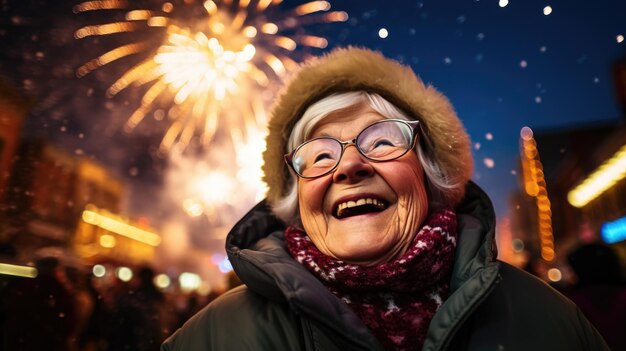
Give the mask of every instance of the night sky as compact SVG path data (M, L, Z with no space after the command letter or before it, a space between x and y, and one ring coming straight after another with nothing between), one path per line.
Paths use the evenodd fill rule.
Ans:
M433 85L451 100L474 142L475 168L474 178L492 197L499 217L507 216L507 197L517 186L518 134L523 125L540 130L621 119L621 112L614 97L611 65L614 60L626 56L626 41L619 42L618 36L626 34L626 1L533 1L511 0L502 8L497 0L431 1L336 1L331 1L333 10L347 11L351 19L344 23L315 24L307 27L308 33L327 37L329 44L327 50L337 46L355 45L372 48L412 66L424 81ZM104 92L116 75L131 65L132 59L122 60L80 79L74 73L77 67L104 51L106 40L76 40L73 35L75 30L88 23L103 22L107 14L75 15L71 9L78 1L1 0L0 29L0 76L34 102L25 127L25 137L39 136L48 138L74 153L94 157L131 183L135 190L132 196L145 195L144 205L156 199L148 194L162 183L163 162L153 155L166 122L146 124L131 135L121 134L121 125L136 106L140 93L131 91L109 100ZM285 0L280 8L289 9L305 2ZM128 207L141 206L141 201L129 199ZM382 39L378 31L384 27L389 35ZM545 6L551 6L553 12L544 16ZM310 49L310 54L326 51Z

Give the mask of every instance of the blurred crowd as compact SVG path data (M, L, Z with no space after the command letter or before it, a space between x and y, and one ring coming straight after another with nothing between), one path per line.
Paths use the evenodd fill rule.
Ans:
M603 244L588 244L580 247L568 255L568 261L576 275L576 284L561 291L575 303L583 313L602 335L612 350L626 350L626 333L624 333L626 324L626 288L620 266L619 258L613 249Z
M154 283L154 271L149 267L142 267L129 283L115 278L104 285L101 278L97 278L89 271L65 264L55 257L44 257L34 262L39 274L34 278L0 276L0 350L28 351L33 350L104 351L132 350L137 351L159 351L160 344L174 331L220 293L214 292L206 296L174 289L158 289ZM626 322L626 287L623 282L618 257L610 247L599 244L589 244L578 248L568 256L569 263L576 276L576 284L568 286L558 285L553 286L576 303L583 313L595 326L613 350L626 350L626 334L622 331ZM241 283L232 273L228 280L228 286L233 287Z
M161 290L154 285L154 271L149 267L142 267L128 283L114 278L111 283L102 284L102 279L94 277L91 271L65 265L56 257L45 257L34 262L39 274L34 278L0 276L1 289L0 320L0 350L61 350L78 351L159 350L160 344L185 321L215 297L215 293L204 296L173 289Z

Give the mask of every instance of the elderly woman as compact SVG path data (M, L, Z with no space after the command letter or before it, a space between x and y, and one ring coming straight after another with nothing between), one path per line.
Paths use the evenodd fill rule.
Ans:
M486 194L471 181L472 163L469 138L446 98L430 86L425 86L409 68L366 49L340 49L306 64L296 74L274 107L264 160L265 179L269 187L267 199L251 210L230 232L225 246L235 271L245 285L229 291L197 314L163 344L162 350L605 350L606 344L574 304L537 279L496 259L494 210Z

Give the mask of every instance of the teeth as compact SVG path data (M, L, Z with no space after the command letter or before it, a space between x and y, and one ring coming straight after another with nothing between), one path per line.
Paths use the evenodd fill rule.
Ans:
M338 204L337 215L339 217L341 217L346 209L364 205L369 204L376 206L380 209L384 209L385 204L377 199L373 198L362 198L356 201L349 201Z

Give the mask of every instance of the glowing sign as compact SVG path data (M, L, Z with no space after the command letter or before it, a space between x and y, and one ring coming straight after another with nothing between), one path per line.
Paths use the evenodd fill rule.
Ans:
M626 217L623 217L615 221L606 223L601 227L601 235L604 242L608 244L616 243L621 241L626 240Z
M161 241L160 236L154 233L131 225L109 215L104 211L94 211L90 209L83 211L82 218L84 222L94 225L109 231L129 238L155 247L160 245ZM109 235L102 237L99 243L104 247L111 248L115 246L116 242L115 238Z
M8 275L22 277L31 278L35 278L38 274L38 270L33 267L16 265L3 263L0 263L0 275Z
M603 164L579 185L568 193L568 200L572 206L578 207L582 207L612 187L612 186L626 177L626 145L624 145L608 160Z

